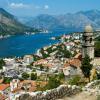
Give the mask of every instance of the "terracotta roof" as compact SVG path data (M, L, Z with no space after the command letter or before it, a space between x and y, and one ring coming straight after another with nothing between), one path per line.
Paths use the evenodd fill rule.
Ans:
M45 59L41 59L37 61L32 64L42 64L47 63L47 60Z
M27 85L29 82L30 86L30 87L28 91L31 92L35 91L36 89L37 84L41 84L43 86L47 84L47 82L38 82L30 80L25 80L21 82L20 81L21 86L15 89L13 90L15 91L11 91L14 93L18 92L23 91L25 90L22 90L22 88L24 85L25 83Z
M49 67L50 69L53 65L48 63L46 64L41 64L45 67Z
M17 88L13 90L12 93L15 93L21 91L23 90L21 88Z
M0 100L5 100L7 97L4 95L0 94Z
M0 91L3 91L9 87L11 86L8 84L0 84Z
M74 58L81 60L82 60L82 55L83 54L79 53L77 54L76 54Z
M64 68L70 66L70 64L68 62L64 64Z
M75 67L80 67L81 65L81 61L78 59L73 59L69 61L70 65L74 66Z
M78 59L72 59L70 60L64 64L64 68L66 67L73 66L71 67L76 67L76 68L81 66L81 61Z
M0 83L4 82L3 81L3 79L0 79Z

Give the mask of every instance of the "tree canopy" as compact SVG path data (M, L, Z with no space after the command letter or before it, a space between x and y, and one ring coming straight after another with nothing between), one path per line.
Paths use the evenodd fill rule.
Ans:
M0 59L0 69L2 69L5 64L5 63L3 59Z
M83 60L82 59L82 64L81 69L83 73L86 78L89 78L90 81L90 75L93 65L89 62L91 62L91 60L87 54Z
M96 57L100 57L100 41L96 41L98 42L95 42L95 55Z

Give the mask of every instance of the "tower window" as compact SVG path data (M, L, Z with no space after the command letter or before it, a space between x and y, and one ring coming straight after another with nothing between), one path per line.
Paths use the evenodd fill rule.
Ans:
M90 38L90 44L92 42L92 38Z

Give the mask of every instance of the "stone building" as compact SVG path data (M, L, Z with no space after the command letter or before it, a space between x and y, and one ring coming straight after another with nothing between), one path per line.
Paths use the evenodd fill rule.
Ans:
M87 55L92 59L91 64L93 64L93 67L96 69L97 73L100 73L100 57L95 57L95 52L94 54L95 48L94 43L95 45L94 36L95 38L93 28L89 25L85 27L85 32L83 34L82 47L82 58L83 58Z
M84 31L83 36L82 49L82 58L86 57L84 56L87 55L92 59L94 59L94 38L93 34L94 36L93 32L93 28L89 25L85 27L85 33Z

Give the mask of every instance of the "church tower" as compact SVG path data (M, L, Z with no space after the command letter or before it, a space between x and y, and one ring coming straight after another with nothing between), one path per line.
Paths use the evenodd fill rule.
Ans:
M85 32L83 34L82 47L82 58L86 57L84 56L87 55L92 59L94 59L94 39L93 30L91 26L89 25L85 27Z

